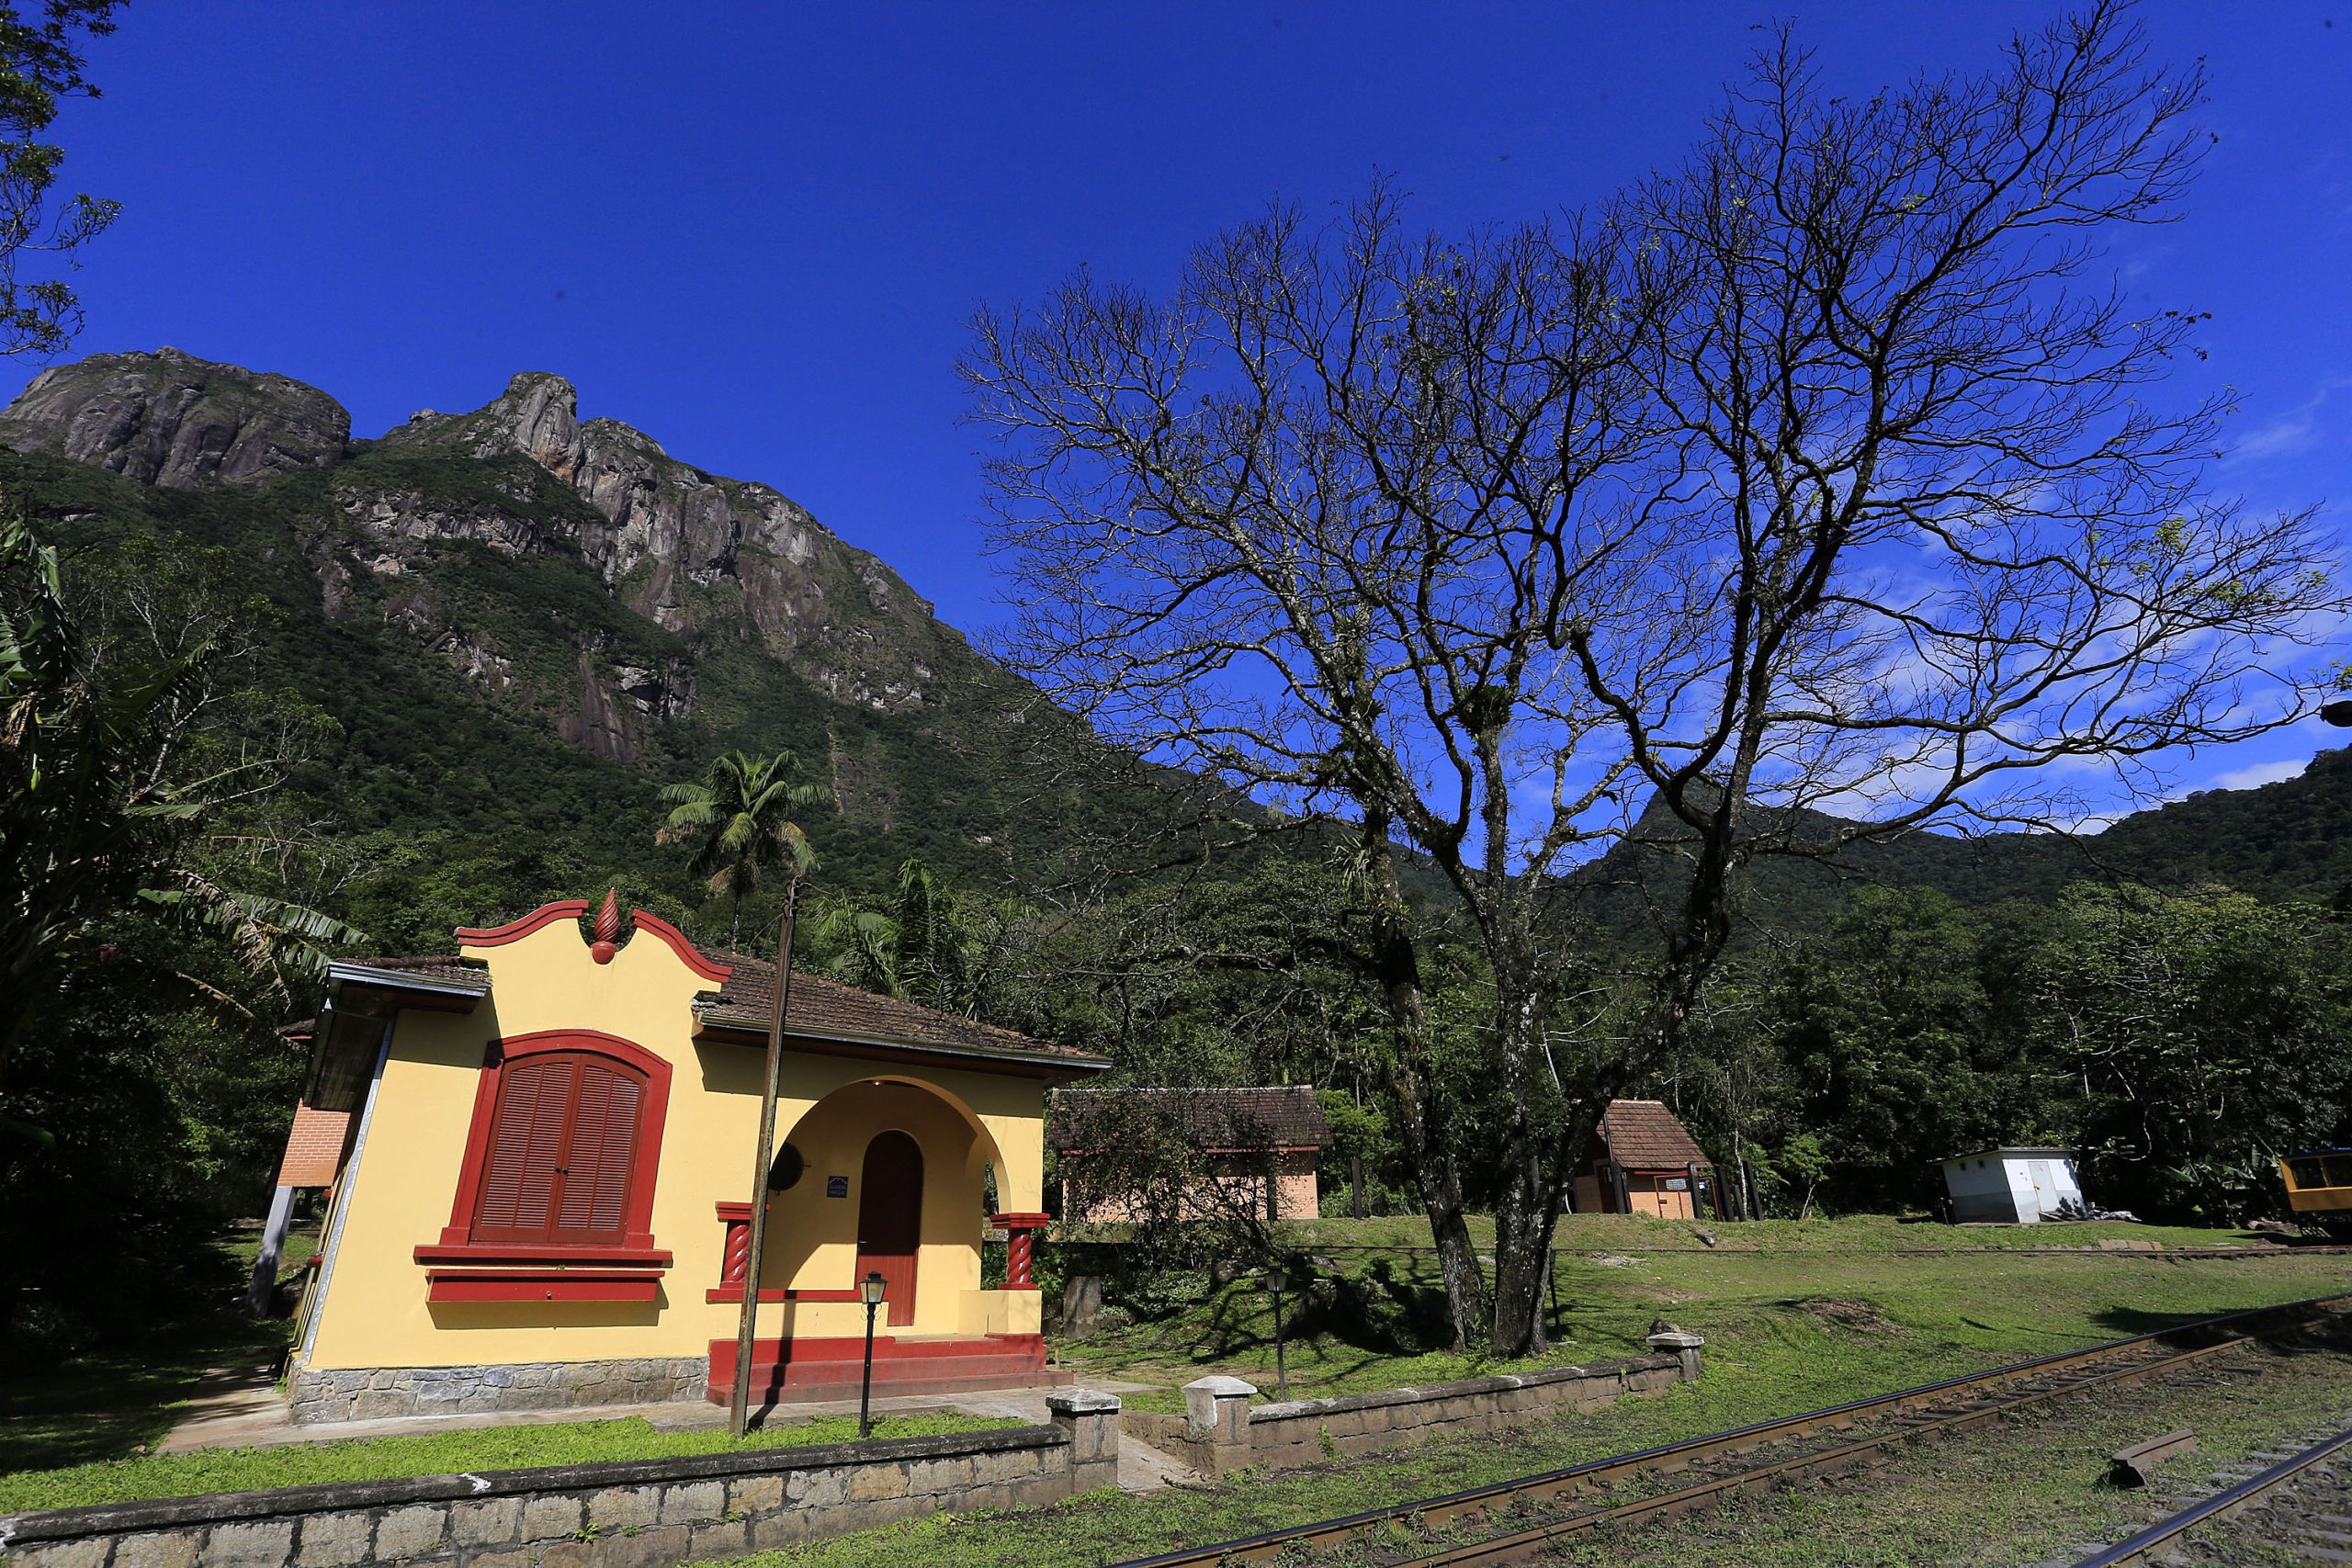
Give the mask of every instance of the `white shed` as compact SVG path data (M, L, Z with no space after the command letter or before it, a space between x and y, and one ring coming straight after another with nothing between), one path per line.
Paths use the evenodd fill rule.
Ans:
M2052 1215L2063 1204L2084 1202L2071 1149L2048 1147L1997 1147L1946 1157L1941 1166L1955 1223L2032 1224Z

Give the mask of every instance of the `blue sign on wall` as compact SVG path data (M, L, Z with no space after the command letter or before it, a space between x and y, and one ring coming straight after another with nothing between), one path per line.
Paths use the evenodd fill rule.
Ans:
M849 1193L849 1179L845 1176L836 1175L827 1177L826 1196L832 1199L845 1199Z

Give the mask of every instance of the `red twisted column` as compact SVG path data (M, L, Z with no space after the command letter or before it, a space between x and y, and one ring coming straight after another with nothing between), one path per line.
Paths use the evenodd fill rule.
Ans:
M1034 1247L1035 1235L1050 1223L1050 1216L1044 1213L1013 1213L991 1216L991 1224L1006 1230L1008 1246L1005 1290L1038 1290L1034 1275Z
M747 1269L750 1235L750 1204L719 1202L717 1206L718 1215L725 1226L721 1287L742 1285Z

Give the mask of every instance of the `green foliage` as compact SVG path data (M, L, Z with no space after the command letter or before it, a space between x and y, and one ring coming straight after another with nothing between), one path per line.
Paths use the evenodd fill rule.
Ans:
M67 574L19 514L0 515L0 972L10 996L0 1022L0 1090L7 1088L8 1055L89 923L140 899L153 914L222 935L247 971L282 997L288 970L315 974L322 961L321 946L348 940L349 927L269 887L236 881L287 847L271 837L266 800L329 723L291 695L248 684L251 651L237 631L257 610L222 589L225 566L204 552L130 551L96 571Z
M2173 897L2140 888L2078 887L2068 894L2050 939L2024 964L2025 1007L2036 1043L2081 1086L2077 1126L2092 1175L2132 1189L2135 1201L2164 1214L2211 1221L2265 1212L2275 1206L2277 1156L2342 1137L2352 1071L2352 952L2345 925L2303 907L2269 905L2217 888Z
M994 930L1019 914L1010 908L984 909L978 901L953 890L918 859L902 863L894 892L888 900L833 899L823 908L810 928L813 952L837 978L869 990L961 1016L977 1017L991 1011L998 975L994 961L1004 948L989 940Z
M260 611L224 587L233 573L213 552L135 547L95 568L64 568L17 518L0 519L0 1245L17 1258L0 1291L0 1338L68 1347L106 1329L152 1325L177 1309L173 1298L226 1193L252 1183L283 1126L300 1077L300 1054L271 1027L350 927L315 908L321 847L282 813L275 790L331 726L300 699L252 682L253 649L242 635ZM90 1246L91 1216L106 1215L106 1246Z
M1982 917L1931 891L1867 891L1824 931L1731 965L1668 1081L1735 1191L1744 1182L1770 1206L1792 1212L1814 1191L1833 1209L1926 1208L1940 1198L1939 1157L1993 1143L2053 1143L2081 1147L2093 1201L2199 1224L2278 1211L2276 1155L2344 1138L2352 1057L2352 931L2330 911L2207 888L2179 895L2086 885L2069 889L2054 910L2014 904Z
M756 759L737 750L714 759L703 781L673 784L662 789L662 799L672 807L660 832L662 842L691 842L694 846L686 870L730 897L730 943L740 943L742 902L758 886L766 868L786 865L794 880L808 875L817 862L806 832L787 813L803 812L830 801L822 786L798 781L798 760L789 750Z
M43 0L24 9L12 0L0 6L0 355L54 355L68 345L82 322L77 293L59 277L28 277L19 270L33 254L69 257L109 227L120 209L117 203L83 195L68 197L52 211L49 202L62 164L63 149L44 140L64 97L99 96L83 73L85 37L111 33L121 0Z

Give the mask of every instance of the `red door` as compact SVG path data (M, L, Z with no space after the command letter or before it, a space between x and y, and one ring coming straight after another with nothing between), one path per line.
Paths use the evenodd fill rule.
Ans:
M886 1282L886 1323L894 1327L913 1323L922 1190L922 1160L916 1140L901 1131L882 1132L870 1143L864 1160L860 1190L857 1280L862 1282L869 1271L881 1273Z

